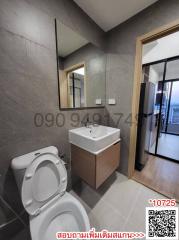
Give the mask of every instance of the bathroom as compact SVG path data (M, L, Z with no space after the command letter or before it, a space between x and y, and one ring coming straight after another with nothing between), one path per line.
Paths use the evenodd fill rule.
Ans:
M29 227L29 217L23 206L14 174L11 164L12 160L18 157L53 145L58 151L58 156L64 161L67 174L67 192L80 202L87 214L91 227L95 227L96 231L104 229L111 231L128 231L145 232L145 209L149 204L147 199L166 199L166 197L131 179L130 159L132 154L131 144L131 127L133 123L132 109L136 48L136 38L179 19L179 2L175 0L148 0L138 1L134 4L125 0L50 0L0 0L0 29L1 33L0 44L0 116L1 125L0 130L1 134L0 147L0 239L12 240L21 239L31 239L31 231ZM97 189L84 181L73 173L71 161L71 144L69 140L69 131L89 124L93 123L94 132L98 125L110 127L121 131L116 142L120 137L120 145L117 149L119 155L116 170ZM63 106L60 91L60 80L58 52L60 48L58 40L60 36L57 24L65 26L92 46L88 57L98 61L92 61L96 72L100 69L100 73L96 73L96 81L100 79L99 87L93 87L89 96L89 106L83 101L83 106L79 107L79 98L77 107L73 106L72 101L70 107ZM83 58L77 64L84 62ZM90 99L94 96L91 104Z

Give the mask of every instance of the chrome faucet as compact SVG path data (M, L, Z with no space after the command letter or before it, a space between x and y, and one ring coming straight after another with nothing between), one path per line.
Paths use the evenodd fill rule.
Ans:
M81 124L88 128L91 128L92 130L92 127L96 127L100 125L99 124L95 122L91 122L89 121L89 117L87 117L86 121L81 121Z
M91 127L89 126L93 124L93 123L89 121L89 117L87 117L86 121L81 121L81 124L88 128Z

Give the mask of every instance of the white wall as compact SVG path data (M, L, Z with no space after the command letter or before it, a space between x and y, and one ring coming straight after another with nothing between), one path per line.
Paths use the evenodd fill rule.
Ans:
M177 32L164 37L157 40L143 45L143 57L142 62L143 64L152 62L163 59L176 56L179 55L179 32Z

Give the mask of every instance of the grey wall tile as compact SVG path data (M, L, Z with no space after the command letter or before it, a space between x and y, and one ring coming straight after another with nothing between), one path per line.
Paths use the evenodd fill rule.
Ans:
M24 37L30 40L40 44L47 47L51 49L55 49L54 23L54 19L49 17L47 14L34 7L33 6L33 5L28 3L23 0L17 0L11 1L7 0L2 0L0 4L1 8L0 13L0 26L5 29L9 31Z
M15 157L50 145L54 145L58 148L60 153L65 153L66 157L66 161L69 161L70 152L70 146L68 142L68 129L72 128L71 123L71 114L73 111L64 112L59 110L58 88L56 56L55 30L54 19L56 18L80 33L89 40L100 46L103 42L103 31L81 10L72 1L56 0L1 0L0 5L0 106L0 193L4 195L14 211L19 212L19 207L13 202L8 200L17 198L14 191L11 196L9 192L13 186L10 180L10 172L9 172L11 160ZM34 117L36 113L41 113L44 121L41 127L34 126ZM52 126L48 126L49 122L45 118L48 112L54 119ZM86 113L86 109L76 112L81 120ZM59 114L63 115L65 120L64 124L61 124ZM94 110L90 110L91 115ZM102 112L97 110L93 112ZM69 175L69 183L70 181L70 173Z
M26 40L27 58L27 66L28 64L27 70L27 74L31 76L39 77L47 79L53 79L53 81L57 82L57 76L56 57L56 53L55 51L51 51L47 48L42 47L42 46L35 43L31 41Z
M0 41L0 60L1 58L0 65L0 72L11 72L17 73L17 72L21 73L25 73L25 72L27 65L27 56L26 43L25 39L19 36L0 28L0 32L1 36Z

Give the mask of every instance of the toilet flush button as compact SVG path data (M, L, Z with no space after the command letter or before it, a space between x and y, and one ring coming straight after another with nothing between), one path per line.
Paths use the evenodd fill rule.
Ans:
M30 173L28 174L26 174L25 178L28 179L32 178L32 174Z

